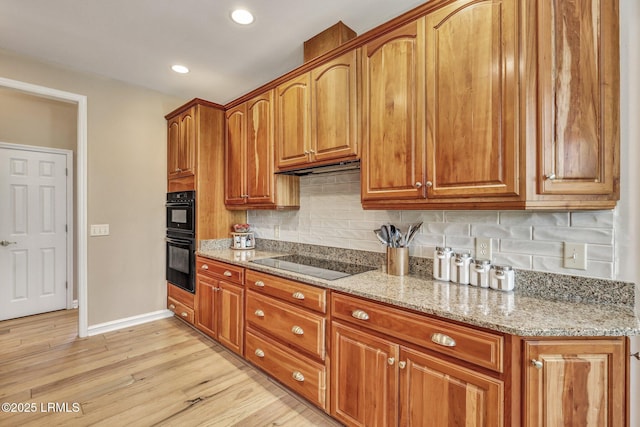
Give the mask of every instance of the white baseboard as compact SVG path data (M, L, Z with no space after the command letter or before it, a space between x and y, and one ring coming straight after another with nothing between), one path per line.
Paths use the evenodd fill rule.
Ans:
M94 325L88 327L88 336L92 336L125 328L153 321L170 317L174 315L174 313L167 309L157 311L134 316Z

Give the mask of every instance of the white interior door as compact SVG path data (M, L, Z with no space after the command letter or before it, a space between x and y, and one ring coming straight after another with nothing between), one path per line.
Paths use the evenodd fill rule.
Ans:
M67 296L67 234L66 230L67 212L67 156L63 154L0 147L0 320L47 312L66 308Z

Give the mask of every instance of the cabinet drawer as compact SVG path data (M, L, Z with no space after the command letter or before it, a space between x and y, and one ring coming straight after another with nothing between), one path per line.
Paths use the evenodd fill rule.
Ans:
M326 369L324 365L295 353L271 340L262 337L248 329L246 336L245 358L274 377L292 390L298 393L323 409L326 409Z
M174 313L178 317L193 325L194 323L194 310L188 307L182 303L174 299L169 297L167 301L167 305L168 309Z
M278 298L293 304L326 314L326 300L327 290L264 273L248 270L246 274L247 286L250 290Z
M332 314L333 318L344 320L409 342L468 362L500 372L503 372L503 363L504 341L502 336L451 323L433 318L382 305L377 303L349 296L332 293Z
M252 292L247 292L245 320L249 324L290 345L295 347L323 360L325 359L325 318L321 316L301 309L269 297Z
M168 283L168 292L167 290L168 297L184 305L189 308L194 309L194 294L176 286L172 284Z
M224 263L201 257L196 257L196 270L197 274L202 274L214 278L223 280L240 285L244 285L244 268Z

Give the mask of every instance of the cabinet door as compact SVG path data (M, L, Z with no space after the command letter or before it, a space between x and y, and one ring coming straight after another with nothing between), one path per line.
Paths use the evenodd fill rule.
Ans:
M226 116L227 128L225 146L225 204L230 205L241 205L246 203L246 186L245 182L246 168L245 156L246 144L246 105L243 104L227 111Z
M277 168L284 168L308 163L309 159L311 125L310 76L308 72L276 87L277 104L276 111L277 118L276 127L277 151Z
M176 178L195 174L195 152L196 134L195 130L196 124L195 113L196 115L195 107L192 107L178 116L168 121L168 178Z
M518 153L519 139L518 116L518 68L514 62L518 56L518 2L513 0L465 0L455 2L428 15L426 21L427 177L427 198L516 195L518 191Z
M538 182L542 194L613 194L618 192L619 161L615 153L619 151L619 51L618 0L586 0L581 1L548 1L538 2L538 51L539 99L538 113L540 117L539 142L541 151L539 161Z
M273 91L270 91L247 102L247 125L246 148L246 177L248 204L270 204L275 203L274 186L274 150L273 101Z
M339 158L356 157L358 148L357 87L357 51L354 50L346 54L312 70L311 75L312 95L311 156L315 162Z
M217 300L219 311L219 320L217 332L219 342L236 353L242 355L243 353L243 344L244 316L243 312L244 290L242 287L221 281L218 283Z
M398 373L397 363L399 346L392 342L334 322L332 328L332 398L332 415L340 421L350 426L396 426L398 421L397 402L398 395L397 380Z
M539 341L525 342L523 363L524 379L523 419L525 427L560 426L588 427L617 426L624 426L626 417L625 398L626 383L625 372L626 356L624 339L611 340Z
M423 128L424 116L424 19L420 19L385 35L369 43L362 48L363 100L363 116L362 121L363 145L361 173L362 177L362 200L407 199L424 198L425 145Z
M461 367L426 354L403 348L400 353L400 426L456 426L479 427L499 427L504 425L504 387L502 382L489 376Z
M196 302L195 307L196 327L203 332L213 338L217 339L217 318L218 312L216 304L216 295L218 287L218 281L204 277L201 275L196 275Z

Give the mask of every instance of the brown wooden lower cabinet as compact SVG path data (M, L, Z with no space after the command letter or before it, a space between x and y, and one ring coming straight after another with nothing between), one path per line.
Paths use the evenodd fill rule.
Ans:
M422 352L401 348L399 362L400 403L399 426L444 426L491 427L504 425L504 385L502 381L476 371L459 366Z
M626 341L620 337L615 339L541 340L528 340L524 342L523 366L524 376L523 427L561 426L576 427L621 427L626 425L626 378L627 362Z
M242 355L244 338L244 313L243 309L244 297L244 291L243 287L220 280L214 279L198 274L196 278L195 325L198 329L205 333L236 353Z

